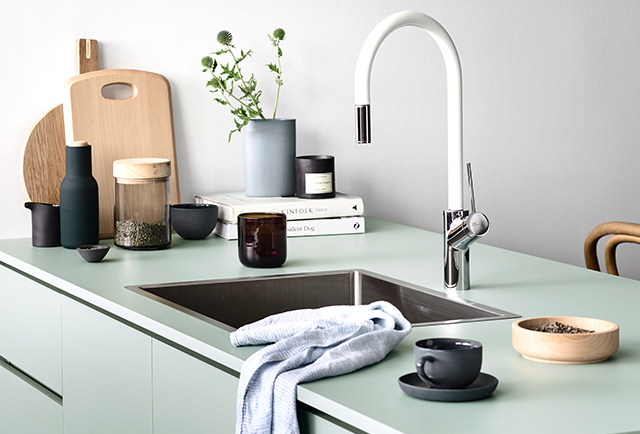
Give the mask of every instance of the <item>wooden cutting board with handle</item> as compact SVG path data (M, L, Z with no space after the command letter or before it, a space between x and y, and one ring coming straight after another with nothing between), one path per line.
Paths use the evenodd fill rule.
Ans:
M24 190L28 201L42 203L59 204L59 186L65 174L65 135L63 109L63 105L59 104L43 115L31 128L23 149L22 162L22 177ZM76 43L76 74L80 74L98 70L98 41L89 39L78 39Z
M176 159L170 86L166 78L158 74L144 71L117 69L90 72L70 78L65 85L64 118L67 141L87 141L92 147L93 175L97 182L99 190L100 238L112 238L114 230L114 194L113 161L126 158L165 158L171 160L171 176L170 183L172 203L180 203L180 197ZM121 99L110 96L112 88L122 88L130 94Z

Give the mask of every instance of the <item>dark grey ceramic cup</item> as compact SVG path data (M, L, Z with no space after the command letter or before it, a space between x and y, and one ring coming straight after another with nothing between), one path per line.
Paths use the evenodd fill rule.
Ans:
M432 387L444 389L462 389L473 383L479 376L482 363L482 343L472 340L449 338L436 338L417 341L414 346L414 359L417 373L424 383Z
M172 227L182 238L192 240L203 239L212 233L217 223L218 215L218 206L211 204L207 204L185 203L186 204L179 204L171 205L171 212L170 217Z

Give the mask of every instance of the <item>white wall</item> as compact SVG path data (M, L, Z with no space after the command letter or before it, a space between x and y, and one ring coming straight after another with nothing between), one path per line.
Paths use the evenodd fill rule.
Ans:
M600 222L612 220L640 221L638 154L640 99L640 2L627 0L558 0L505 1L397 0L337 1L278 0L245 2L153 0L56 0L3 0L0 4L0 127L3 153L0 162L0 238L29 237L30 221L20 178L21 151L30 126L49 109L62 101L64 80L74 74L74 40L81 38L96 38L100 44L100 69L129 68L159 72L171 81L182 198L187 201L194 193L242 190L242 137L237 134L229 145L226 138L233 121L226 111L211 100L199 62L201 57L218 48L214 35L223 28L232 31L236 45L256 51L252 61L269 107L273 98L272 78L263 65L272 61L272 48L265 34L280 26L287 31L283 57L284 79L279 116L298 119L298 154L335 154L338 190L364 196L367 215L441 232L441 212L446 206L446 134L444 66L436 45L424 31L408 28L397 31L384 42L375 61L372 78L373 145L366 147L354 145L353 73L358 52L367 34L381 19L399 10L420 10L434 17L448 30L458 48L463 70L465 161L473 162L478 208L489 216L493 228L484 243L583 266L582 247L587 231ZM639 278L633 245L619 248L621 273Z

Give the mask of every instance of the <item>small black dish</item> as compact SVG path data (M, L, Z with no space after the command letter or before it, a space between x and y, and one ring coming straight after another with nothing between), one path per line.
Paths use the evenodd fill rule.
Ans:
M218 213L218 206L211 204L203 204L188 203L184 204L171 205L171 224L176 233L183 238L192 240L205 238L211 234L217 223Z
M84 245L76 247L76 249L82 257L84 259L88 262L100 262L106 255L109 251L110 247L106 245Z
M462 402L478 400L489 396L496 390L499 381L494 376L484 373L480 373L477 379L470 385L465 388L459 389L440 389L434 388L428 385L420 379L417 373L414 372L400 377L398 381L400 388L409 395L416 398L425 400L445 402Z

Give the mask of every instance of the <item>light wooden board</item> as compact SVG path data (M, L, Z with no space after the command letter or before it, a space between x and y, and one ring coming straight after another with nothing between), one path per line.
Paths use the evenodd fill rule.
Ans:
M59 186L65 174L65 135L63 113L63 105L59 104L43 115L30 130L23 149L22 162L22 177L24 190L28 201L44 203L59 204ZM89 39L78 39L75 44L76 56L76 73L80 74L98 70L98 41Z
M23 150L22 167L22 177L24 189L28 201L33 202L56 204L60 204L59 187L65 173L65 140L63 110L62 103L50 110L37 121L30 131Z
M174 135L170 87L169 82L161 75L145 71L117 69L91 72L70 78L65 85L64 117L67 142L81 140L89 142L92 148L93 175L98 183L100 215L100 238L109 238L113 236L114 178L113 180L113 161L126 158L168 158L171 162L171 192L172 204L180 202ZM111 99L103 97L103 88L112 85L123 85L132 87L132 95L124 99Z

